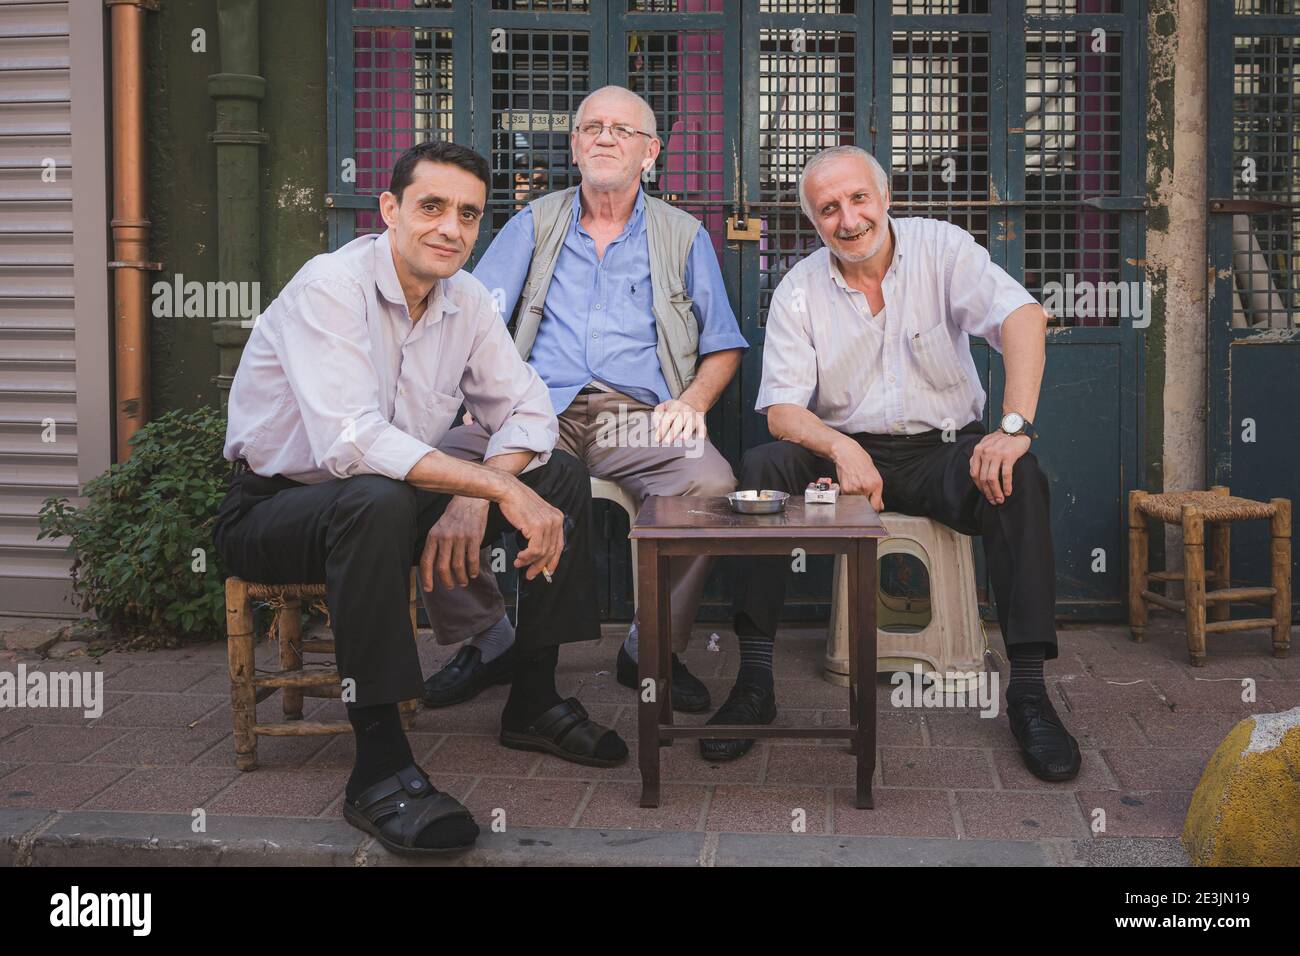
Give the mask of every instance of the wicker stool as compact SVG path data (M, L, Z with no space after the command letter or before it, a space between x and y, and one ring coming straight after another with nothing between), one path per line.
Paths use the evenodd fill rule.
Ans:
M342 689L337 668L331 664L317 664L303 661L304 652L334 654L333 637L304 639L301 632L301 600L324 600L325 584L260 584L229 576L225 581L229 668L237 769L250 771L256 768L257 735L299 736L353 732L349 720L315 722L302 720L303 696L340 698ZM258 675L255 668L254 620L252 603L254 599L270 601L275 616L271 633L278 637L280 670ZM256 704L281 690L285 722L261 724L256 719ZM418 593L417 572L413 568L410 577L410 616L413 640L415 635ZM411 699L400 704L404 727L410 730L420 702Z
M1286 657L1289 649L1291 606L1291 501L1277 497L1266 503L1232 496L1226 486L1214 486L1208 491L1190 491L1155 494L1131 490L1129 498L1129 621L1133 640L1143 641L1149 603L1185 615L1190 663L1196 667L1204 664L1207 633L1271 628L1274 657ZM1232 521L1269 519L1271 531L1271 586L1233 587L1230 577L1230 525ZM1183 529L1184 571L1148 571L1148 526L1151 520L1180 523ZM1271 617L1230 620L1230 604L1236 602L1271 605ZM1150 582L1182 583L1184 600L1180 602L1149 590ZM1208 524L1211 564L1207 569L1205 548ZM1206 591L1207 580L1214 589Z

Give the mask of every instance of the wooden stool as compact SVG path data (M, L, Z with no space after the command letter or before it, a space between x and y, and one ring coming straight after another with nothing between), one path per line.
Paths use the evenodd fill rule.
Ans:
M1154 494L1134 490L1129 494L1129 621L1133 640L1143 641L1150 603L1185 615L1190 660L1193 667L1205 664L1206 633L1271 628L1274 657L1287 657L1290 640L1291 596L1291 501L1277 497L1266 503L1231 496L1227 486L1214 486L1208 491L1189 491ZM1271 587L1233 587L1230 577L1230 525L1232 521L1266 519L1271 523ZM1181 523L1183 529L1184 571L1148 571L1148 525L1151 520ZM1271 617L1230 620L1230 604L1236 602L1271 605ZM1182 583L1185 599L1181 602L1148 589L1149 582ZM1205 566L1205 525L1209 525L1211 567ZM1206 590L1207 580L1213 583L1213 590Z
M284 736L348 733L353 732L349 720L303 721L303 696L340 698L343 691L336 666L303 662L304 652L334 654L335 646L333 637L304 639L301 632L301 600L325 599L325 584L263 584L250 582L232 576L225 580L229 667L237 769L250 771L256 768L257 735ZM256 674L253 599L270 601L275 615L270 634L278 638L280 670L260 675ZM256 705L281 689L285 722L261 724L256 721ZM416 633L416 609L419 594L416 569L410 573L410 617L413 641ZM404 728L411 730L420 701L410 699L400 704Z

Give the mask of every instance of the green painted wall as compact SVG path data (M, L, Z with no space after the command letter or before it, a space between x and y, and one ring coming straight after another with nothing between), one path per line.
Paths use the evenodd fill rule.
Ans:
M327 108L326 60L327 0L262 0L260 8L261 74L267 79L267 94L261 105L261 127L271 135L262 160L261 275L263 303L267 305L309 258L327 250L327 226L324 199L327 188Z
M178 272L188 280L217 280L215 197L215 154L206 137L213 127L214 105L206 93L207 76L216 70L216 4L210 0L168 0L158 12L147 15L148 181L153 257L164 266L152 279L171 281ZM216 389L210 378L217 373L217 356L208 322L201 318L156 318L148 311L145 318L150 325L151 404L154 418L175 408L192 408L216 401ZM205 30L206 52L193 52L191 30Z
M153 255L165 268L155 278L171 281L178 272L188 280L218 281L215 146L207 139L215 124L215 106L207 92L207 76L220 70L216 3L212 0L168 0L148 21L149 194ZM326 0L262 0L259 9L260 70L267 81L266 99L261 104L260 127L271 135L261 154L260 277L262 306L266 306L307 259L326 249L324 198L326 186ZM151 391L154 417L170 410L218 402L214 378L218 370L218 354L207 319L150 317ZM193 30L205 30L206 51L194 51Z

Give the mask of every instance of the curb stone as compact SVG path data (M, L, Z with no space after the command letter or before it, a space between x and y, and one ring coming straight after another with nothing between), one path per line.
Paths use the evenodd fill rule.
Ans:
M1177 840L1144 839L1022 842L1018 841L814 835L793 839L787 835L575 828L519 827L501 835L485 830L474 849L461 855L430 861L434 865L469 866L1043 866L1187 865ZM333 866L354 867L428 865L426 861L394 856L341 819L208 815L206 833L194 833L189 814L0 809L0 866Z

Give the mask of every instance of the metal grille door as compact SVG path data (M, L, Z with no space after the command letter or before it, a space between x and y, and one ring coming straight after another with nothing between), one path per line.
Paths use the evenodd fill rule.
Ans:
M1209 14L1209 243L1213 268L1209 313L1210 480L1230 486L1234 494L1260 499L1283 497L1300 502L1300 377L1300 160L1300 3L1285 0L1214 0ZM1268 526L1252 522L1233 526L1232 579L1268 583Z

